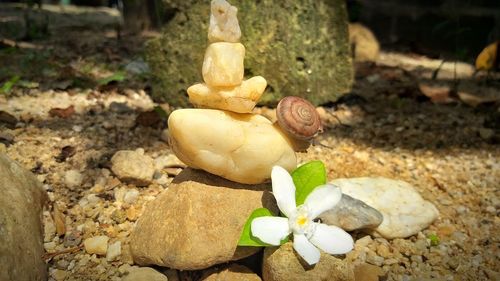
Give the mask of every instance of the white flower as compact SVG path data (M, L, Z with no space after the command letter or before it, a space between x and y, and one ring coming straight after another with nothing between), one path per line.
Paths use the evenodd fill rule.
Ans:
M298 254L310 265L316 264L319 260L320 256L320 252L318 248L327 253L332 254L345 254L353 249L353 239L348 233L338 227L317 223L313 221L320 214L332 208L340 201L342 194L340 189L330 184L323 185L316 188L308 196L303 205L296 206L295 193L295 187L292 178L286 170L278 166L273 167L271 176L273 193L275 197L279 208L286 217L274 217L268 216L255 218L251 224L251 229L252 235L264 242L273 245L280 245L280 241L287 237L291 233L293 233L293 247Z

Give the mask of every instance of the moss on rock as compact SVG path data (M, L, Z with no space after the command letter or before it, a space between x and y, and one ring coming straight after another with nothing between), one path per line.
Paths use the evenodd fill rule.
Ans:
M246 46L245 69L245 78L260 74L267 79L269 85L259 104L275 105L281 97L292 95L304 97L316 105L334 100L350 90L353 79L352 63L349 52L346 9L344 0L321 1L309 0L299 1L281 1L263 0L259 1L243 0L233 0L229 2L239 8L238 16L242 33L242 43ZM163 0L166 6L177 10L175 16L166 24L162 36L148 42L146 56L153 73L153 96L156 100L168 102L176 106L190 106L187 98L186 89L194 83L202 81L201 70L205 49L207 45L207 33L210 8L209 2L188 1L192 4L187 6L184 0L182 5L173 0Z

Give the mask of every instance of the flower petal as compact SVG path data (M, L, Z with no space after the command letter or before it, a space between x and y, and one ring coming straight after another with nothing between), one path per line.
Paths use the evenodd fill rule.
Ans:
M316 264L319 260L321 255L319 250L312 244L309 241L305 235L299 234L294 234L293 247L298 254L310 265Z
M344 254L352 250L354 246L354 242L350 234L349 234L342 229L336 226L327 225L325 224L316 223L316 228L309 240L312 243L320 249L327 253L332 254Z
M317 187L309 194L304 203L306 205L307 205L310 211L310 217L313 219L320 215L322 213L332 208L341 200L342 194L341 189L331 184L326 184Z
M280 241L285 238L290 234L290 230L287 218L279 217L263 216L265 217L258 217L252 220L251 227L251 234L259 239L263 242L273 245L280 245Z
M272 170L271 176L272 180L272 188L274 196L276 199L278 206L281 211L285 216L289 217L296 208L295 191L295 186L292 178L288 172L283 168L279 166L274 166Z

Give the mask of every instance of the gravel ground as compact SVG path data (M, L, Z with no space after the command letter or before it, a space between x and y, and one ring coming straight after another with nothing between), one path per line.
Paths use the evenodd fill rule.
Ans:
M410 73L396 67L359 65L356 85L352 93L340 101L319 108L326 130L308 152L299 154L300 161L319 159L326 164L330 179L342 177L379 176L403 180L413 184L424 198L434 203L441 213L440 218L427 229L408 239L386 240L355 232L356 248L346 257L356 263L365 262L382 268L385 280L500 280L500 218L500 161L498 114L498 105L484 105L474 108L459 102L443 105L434 104L420 94L414 78L422 74L416 71ZM128 89L74 90L70 91L30 89L8 96L0 96L0 109L14 115L19 121L15 128L1 131L15 137L9 146L0 143L0 149L35 173L49 194L50 205L44 217L46 258L52 280L118 280L133 265L128 246L130 233L145 204L166 188L179 169L174 160L166 165L148 187L138 187L120 182L109 170L109 159L117 150L141 148L154 159L163 159L172 154L165 140L166 134L162 129L137 125L136 119L140 112L152 109L155 105L143 90ZM115 258L86 253L81 241L98 235L109 236L109 245L121 241L121 253ZM48 116L50 108L75 106L75 113L65 118ZM265 114L271 110L264 108L259 110Z

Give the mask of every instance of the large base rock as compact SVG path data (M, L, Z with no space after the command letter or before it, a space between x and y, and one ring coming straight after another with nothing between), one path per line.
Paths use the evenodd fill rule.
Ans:
M276 104L279 99L285 96L292 95L305 97L315 105L336 100L341 94L349 91L353 81L352 68L348 40L346 7L344 0L325 1L307 0L303 1L241 0L234 0L229 2L238 8L238 17L242 31L242 42L247 49L244 63L246 76L261 75L268 81L268 87L261 100L261 104ZM167 23L162 36L149 42L146 56L153 72L153 96L158 100L167 101L174 106L189 106L185 90L192 84L203 81L200 71L207 44L207 35L210 7L209 2L190 0L163 0L166 7L176 11L175 17Z
M243 258L255 253L261 248L253 247L237 247L241 232L248 217L254 209L265 207L276 213L278 210L274 199L270 193L271 185L246 185L234 183L204 172L188 168L176 177L168 189L146 207L131 236L131 250L134 261L140 265L148 265L153 264L183 270L194 270L207 268L213 265Z
M264 281L300 281L304 280L313 281L354 281L354 273L351 264L346 261L346 259L342 260L323 252L321 254L320 261L316 264L311 266L301 259L299 255L294 250L291 241L279 247L270 247L265 249L262 273Z
M46 265L42 258L44 251L43 246L42 219L42 208L46 199L46 195L40 184L33 175L0 152L0 266L0 280L5 281L30 280L36 281L47 279Z

